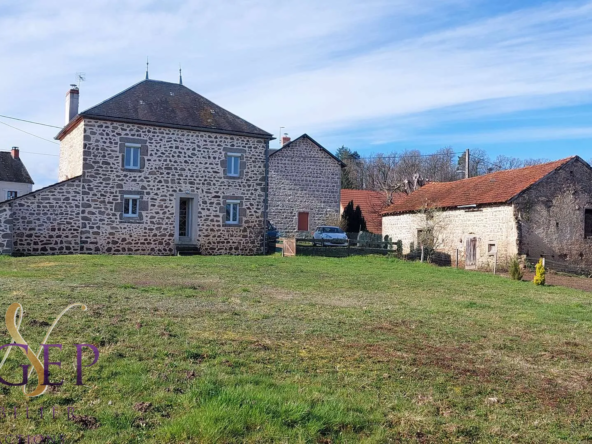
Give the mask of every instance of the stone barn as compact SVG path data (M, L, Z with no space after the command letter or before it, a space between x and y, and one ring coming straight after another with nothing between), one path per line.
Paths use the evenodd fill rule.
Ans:
M402 240L405 254L422 243L431 243L436 249L450 255L454 264L458 250L460 262L468 268L489 268L497 256L498 265L505 266L512 257L519 255L535 258L543 257L577 266L592 267L592 168L578 156L553 162L512 170L502 171L468 179L445 183L430 183L390 206L383 213L383 234Z
M268 146L272 135L220 107L183 85L146 79L86 111L78 113L79 90L74 85L67 94L65 126L56 137L60 142L59 183L0 204L0 252L19 254L54 254L93 253L170 255L178 252L212 254L259 254L263 252L266 227L267 175Z
M309 136L305 134L292 141L286 137L281 138L283 144L280 149L272 151L269 157L269 221L279 230L282 235L292 235L297 233L314 231L317 226L338 224L340 212L341 170L345 165L336 157Z

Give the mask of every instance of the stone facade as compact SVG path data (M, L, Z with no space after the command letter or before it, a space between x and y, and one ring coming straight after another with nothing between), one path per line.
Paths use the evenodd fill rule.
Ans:
M475 209L454 209L435 212L434 231L440 238L436 242L438 249L451 255L454 262L458 248L461 262L465 259L465 246L467 237L477 237L477 267L486 268L491 265L490 244L497 248L498 264L503 265L516 254L533 258L544 257L554 261L587 268L592 267L592 236L585 231L587 211L589 228L592 233L592 168L577 156L523 191L505 204L481 206ZM402 239L405 254L411 242L418 243L418 231L427 225L424 214L416 213L383 216L383 233L392 236L393 240Z
M9 202L1 204L11 209L12 225L13 253L30 255L41 254L70 254L79 252L80 234L81 178L75 178L37 191Z
M60 147L60 154L58 175L58 179L60 182L66 180L82 175L83 161L83 148L84 124L82 120L61 142Z
M181 197L193 198L193 210L194 220L193 241L204 254L260 254L263 248L266 185L265 176L265 163L268 142L260 138L238 136L92 120L84 120L83 166L80 249L81 253L123 253L167 255L173 254L178 240L176 208ZM139 170L126 170L123 166L123 149L126 142L141 145L142 164ZM232 149L242 156L243 176L236 178L226 177L221 162ZM241 224L234 227L224 223L225 203L229 195L241 201ZM136 195L140 197L140 218L126 220L122 218L122 201L124 195ZM75 169L65 166L63 171ZM67 135L63 142L69 143Z
M11 202L9 202L4 204L0 204L0 254L12 254L13 236L13 230L12 207Z
M492 244L497 249L498 265L503 266L518 253L517 240L518 233L513 205L502 205L481 208L474 210L464 210L435 211L430 222L426 222L426 215L421 213L412 213L383 217L383 234L392 237L393 241L401 240L403 244L403 250L405 254L409 252L411 243L419 246L418 235L418 230L430 227L437 238L435 241L436 249L449 255L455 264L458 249L460 263L465 263L465 249L467 238L477 238L477 268L490 268L495 257L490 254Z
M86 119L62 140L60 163L60 177L64 178L81 170L80 177L68 180L18 199L0 205L0 248L3 253L36 254L91 253L173 255L179 242L178 223L179 199L193 199L193 221L191 241L204 254L261 254L264 246L266 180L265 169L268 141L262 138L239 136ZM137 170L124 169L123 160L126 142L141 146L141 168ZM239 177L227 177L222 163L229 152L240 157L242 172ZM122 218L124 196L130 195L139 197L139 218ZM232 225L225 224L225 204L227 200L238 201L240 206L240 223ZM67 154L71 148L77 153ZM82 154L78 154L79 144Z
M313 230L318 226L337 223L339 217L341 184L341 163L305 134L271 155L269 159L269 221L284 235L292 235L297 233L298 213L303 212L309 213L309 231Z
M519 243L521 254L536 258L542 256L554 261L564 261L570 264L587 267L592 266L592 239L585 237L585 210L592 210L592 170L579 159L575 159L551 175L545 178L517 198L514 203L516 208L520 234Z

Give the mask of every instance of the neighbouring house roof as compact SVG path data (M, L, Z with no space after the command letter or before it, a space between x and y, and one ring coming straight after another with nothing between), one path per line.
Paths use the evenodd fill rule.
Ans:
M158 126L260 137L268 139L274 139L272 135L217 105L181 84L152 80L144 80L97 105L82 112L60 131L55 139L60 139L75 127L82 118L92 118L96 119Z
M342 168L346 166L342 161L329 151L317 142L311 137L305 133L299 137L283 145L281 148L273 150L269 150L269 155L270 157L287 148L296 142L302 139L307 139L309 140L336 161Z
M11 152L0 152L0 181L34 184L32 179L22 161L20 158L13 158Z
M366 223L368 231L378 234L382 234L382 220L381 213L387 205L386 197L384 193L370 190L341 189L341 207L342 211L352 200L354 207L359 206Z
M577 159L585 163L581 158L575 156L568 158L543 164L517 169L501 171L467 179L451 182L433 182L427 184L398 202L388 207L381 215L385 216L413 212L421 210L427 207L436 208L456 208L462 206L510 203L517 196L548 175L567 164Z

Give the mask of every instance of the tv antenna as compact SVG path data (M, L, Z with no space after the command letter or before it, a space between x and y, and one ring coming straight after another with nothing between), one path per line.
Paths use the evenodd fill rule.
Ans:
M77 72L76 74L76 78L78 86L79 88L81 83L82 82L86 80L86 73L82 72Z

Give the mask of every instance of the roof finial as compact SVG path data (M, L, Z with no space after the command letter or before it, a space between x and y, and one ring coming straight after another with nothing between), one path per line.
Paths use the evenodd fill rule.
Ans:
M146 71L146 80L150 79L149 78L149 62L148 57L147 55Z
M180 66L179 71L179 84L182 85L183 85L182 76L182 71L181 64L178 66Z

